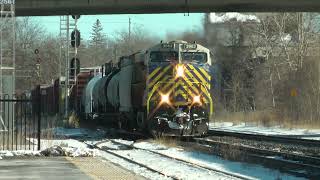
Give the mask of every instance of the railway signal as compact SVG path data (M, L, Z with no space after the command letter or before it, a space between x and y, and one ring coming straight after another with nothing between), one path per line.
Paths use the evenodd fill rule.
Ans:
M36 72L37 76L39 79L40 82L40 76L41 74L40 69L41 59L39 55L39 51L40 50L36 49L35 48L34 53L36 56Z
M76 20L78 20L80 17L80 15L72 15L72 18Z
M76 29L74 29L71 34L71 45L74 49L76 47L77 49L80 45L80 37L81 39L80 32Z
M76 76L76 75L80 73L80 60L77 58L72 58L70 62L70 69L69 73L70 71L69 77L70 79L74 79Z

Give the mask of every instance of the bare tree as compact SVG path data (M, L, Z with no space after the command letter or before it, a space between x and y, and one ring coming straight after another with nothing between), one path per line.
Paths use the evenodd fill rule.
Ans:
M319 75L314 74L320 70L315 68L315 59L320 55L316 53L319 41L318 37L319 33L318 18L318 14L312 13L274 13L260 19L260 23L248 30L251 34L251 49L253 54L264 59L263 67L256 71L257 76L261 77L257 83L265 85L256 85L256 87L261 87L265 89L256 89L260 97L263 90L265 99L271 98L271 105L272 109L277 110L283 114L291 118L296 119L306 118L306 113L312 119L319 114L313 114L319 111L317 104L319 104L319 87ZM260 101L261 107L269 107L264 102ZM269 87L267 91L265 87Z
M45 52L49 49L46 49L42 46L44 42L48 41L49 39L44 28L38 22L33 19L29 17L25 17L21 18L18 18L16 24L17 35L16 36L16 76L17 79L16 90L21 91L32 88L35 84L50 82L53 76L48 73L41 75L42 80L39 79L40 75L38 72L36 65L37 63L37 57L34 52L37 48L42 54L40 55L46 55ZM41 63L46 62L45 60ZM58 58L53 60L58 60ZM45 72L47 72L44 68Z

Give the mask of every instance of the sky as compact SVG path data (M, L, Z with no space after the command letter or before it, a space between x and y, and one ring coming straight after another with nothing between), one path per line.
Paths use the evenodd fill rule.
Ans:
M161 39L165 39L168 32L169 33L180 33L189 30L202 31L202 21L205 14L199 13L190 13L189 16L182 13L176 14L139 14L111 15L82 15L78 22L78 28L81 33L81 37L87 41L90 37L90 32L91 32L93 23L98 19L99 19L103 26L104 32L108 37L112 37L116 36L117 32L124 30L128 30L129 18L131 18L131 25L132 29L139 27L148 32L152 35L154 35ZM59 35L59 26L60 16L47 16L45 17L35 17L34 19L40 23L46 28L48 32Z

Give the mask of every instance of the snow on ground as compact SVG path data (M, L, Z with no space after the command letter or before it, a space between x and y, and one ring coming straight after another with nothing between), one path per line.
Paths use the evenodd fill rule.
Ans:
M134 141L131 141L119 139L115 139L115 141L123 144L129 145L129 146L134 144Z
M41 144L40 151L31 151L37 149L37 139L31 138L26 139L31 142L30 150L8 151L0 151L0 160L3 157L21 156L36 155L41 155L41 151L51 148L50 150L52 152L48 154L57 154L53 152L54 151L56 152L58 147L61 147L65 155L74 157L81 156L96 156L97 150L93 150L88 147L88 145L72 138L92 138L101 137L106 133L100 130L94 131L88 129L78 128L66 128L58 127L54 128L42 130L42 133L52 135L52 137L57 139L41 139ZM26 148L30 149L28 146ZM91 143L95 143L94 141Z
M113 151L113 152L131 159L135 161L146 165L169 176L173 176L179 179L186 180L195 179L199 180L218 179L235 179L231 177L223 174L210 171L202 168L191 166L187 164L167 158L163 157L159 155L141 150L134 149L132 150L123 150Z
M62 148L68 155L69 156L75 157L82 156L96 156L97 151L89 148L87 144L84 143L77 140L71 139L67 139L65 140L41 140L41 150L45 150L46 149L54 146L58 146ZM38 141L35 141L35 145L37 142Z
M71 156L71 157L88 156L96 156L98 152L97 150L88 148L86 144L74 139L67 139L63 140L41 140L41 150L39 151L35 150L35 151L31 150L27 150L9 151L0 151L0 159L2 159L2 157L25 156L38 156L42 155L45 150L50 151L52 152L48 154L57 154L52 151L57 151L58 146L59 147L64 151L64 155ZM28 139L33 143L34 147L31 146L31 149L37 149L37 140L35 139ZM49 148L51 150L46 150Z
M290 136L298 138L309 139L320 140L320 129L309 130L307 129L293 129L283 128L279 126L271 127L266 127L254 125L255 124L245 123L235 124L231 122L217 122L213 123L210 123L210 129L222 130L227 131L244 133L253 134L274 135L286 136Z
M244 163L227 161L213 155L203 154L205 153L184 151L183 149L175 148L148 142L140 142L132 144L134 142L118 139L113 139L116 141L137 147L154 151L170 156L212 168L244 176L255 179L274 179L274 177L278 177L282 179L298 179L278 171L265 168L258 165L252 165ZM119 150L113 150L111 151L148 166L170 176L174 176L180 179L230 179L230 177L223 174L208 171L202 168L194 167L187 164L172 160L153 153L135 149L126 150L122 150L110 141L104 140L104 143L99 144L99 146L113 148ZM100 156L133 172L141 175L147 178L156 180L161 179L170 179L159 174L151 172L142 167L133 164L103 151L95 149L89 149L85 143L71 139L65 140L47 140L42 142L41 148L44 149L48 147L55 147L59 146L61 148L70 156ZM40 151L0 151L0 157L8 157L26 155L38 156L42 155Z
M102 143L98 143L98 147L102 148L111 149L113 153L120 155L145 165L163 173L169 176L174 176L180 179L226 179L230 179L230 177L223 174L215 173L209 171L202 168L195 167L167 158L163 157L159 155L141 150L133 149L111 142L113 141L121 143L128 145L132 145L136 147L149 149L152 150L166 150L169 148L167 146L146 142L133 143L132 141L128 141L119 139L112 139L112 141L105 140L104 139ZM122 159L109 154L109 153L100 150L100 155L105 158L112 162L124 167L125 168L141 175L147 178L154 179L168 179L160 175L154 176L150 174L155 174L140 167L130 163Z
M103 149L104 148L114 150L129 149L125 146L120 144L116 144L110 141L105 141L107 142L100 143L97 145L98 147Z
M147 142L138 142L140 143L136 143L135 142L134 147L146 149L151 150L165 150L169 148L163 145L159 144L158 144Z
M25 150L10 151L4 150L5 151L0 151L0 160L4 158L1 157L7 157L22 156L39 156L41 155L39 151Z
M258 16L252 15L248 15L240 13L234 12L231 12L227 13L210 13L210 17L209 15L210 21L212 23L221 23L229 21L234 19L239 22L243 22L250 21L260 22L260 20L256 17Z
M216 156L203 153L186 151L180 148L166 147L168 146L147 142L137 142L115 139L110 140L106 139L89 141L85 143L74 139L57 139L53 140L41 140L41 151L0 151L0 160L2 157L23 156L30 155L37 156L43 154L43 150L47 150L47 152L58 152L62 149L65 154L63 155L74 156L100 156L133 172L143 176L149 179L171 179L150 171L144 168L126 161L101 150L95 149L90 149L87 145L88 142L93 145L97 143L99 147L106 148L117 154L146 165L156 170L160 171L169 176L174 176L180 179L230 179L230 177L223 174L216 173L199 167L194 167L184 163L167 158L161 156L153 153L141 150L120 147L122 146L111 141L114 141L140 148L155 151L170 156L212 168L244 176L255 179L273 179L278 176L281 179L298 179L296 178L278 171L265 168L259 165L255 165L239 162L228 161ZM232 123L224 123L219 126L225 128L234 126ZM29 139L36 147L37 143L36 139ZM81 135L81 133L76 133L72 130L70 130L73 134ZM64 129L61 135L65 132L70 133Z
M87 148L87 145L84 143L77 140L71 139L66 139L64 140L41 140L40 145L41 143L41 150L54 146L68 147L79 148ZM37 140L34 140L34 143L37 144Z
M164 177L164 176L157 173L150 172L150 171L145 168L139 166L134 164L130 163L123 159L112 155L106 152L102 151L99 152L100 156L113 163L117 164L126 169L142 176L148 179L153 180L168 180L172 179L168 177Z
M185 151L181 149L175 148L169 148L158 150L153 150L156 148L152 148L160 145L152 143L146 142L143 142L134 144L135 147L152 150L169 156L185 160L186 161L212 168L231 173L236 174L250 178L257 179L274 179L277 177L280 179L300 179L286 174L282 173L276 170L265 168L259 165L254 165L241 162L234 162L226 160L216 156L198 152ZM159 162L163 162L154 164L160 164L164 167L173 167L165 161L158 160L154 159L149 161ZM176 168L181 170L183 172L190 172L182 166L177 164ZM189 177L186 177L186 179L193 179L193 175ZM202 178L195 176L195 180L196 179ZM130 155L132 158L133 156L131 153ZM145 155L142 156L147 159ZM201 173L200 171L197 173Z

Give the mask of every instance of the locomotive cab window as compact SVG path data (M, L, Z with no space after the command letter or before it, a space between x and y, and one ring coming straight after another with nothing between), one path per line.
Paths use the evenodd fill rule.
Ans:
M206 63L207 61L207 53L201 52L183 52L182 51L181 56L182 61L187 62L191 62Z
M176 60L177 62L178 58L178 53L173 51L169 51L165 52L161 51L154 51L150 53L150 61L153 62L168 62Z

